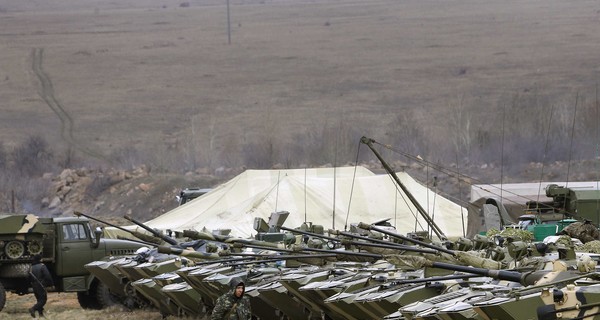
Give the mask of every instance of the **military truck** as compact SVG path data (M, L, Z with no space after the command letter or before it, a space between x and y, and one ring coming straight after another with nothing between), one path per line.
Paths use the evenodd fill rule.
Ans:
M39 217L32 214L20 215L0 214L0 312L6 303L6 291L22 294L26 294L30 292L29 272L34 255L39 254L51 273L57 292L77 292L79 304L84 308L98 309L114 303L106 286L90 274L83 266L90 262L103 259L107 256L116 256L134 254L136 250L144 245L131 241L100 238L101 230L92 231L88 219L79 217L65 217L49 218Z
M477 201L486 200L482 205L479 213L484 219L483 227L488 230L492 228L519 229L530 231L534 237L533 241L543 241L546 237L560 233L566 226L578 221L588 221L595 226L600 225L600 190L578 189L561 186L554 184L548 184L545 189L545 195L552 200L546 201L528 201L523 212L516 223L509 222L510 218L507 209L502 202L494 198L483 198Z

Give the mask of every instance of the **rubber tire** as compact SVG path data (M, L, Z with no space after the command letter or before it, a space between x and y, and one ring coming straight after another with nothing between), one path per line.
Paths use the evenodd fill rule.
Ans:
M118 301L114 295L109 291L108 287L99 281L95 279L90 287L89 291L85 292L78 292L77 295L78 301L80 305L83 309L91 309L98 310L118 303Z
M101 307L96 300L96 299L95 295L92 295L88 292L77 292L77 298L80 305L83 309L92 309L97 310L101 309Z
M1 312L4 307L6 302L6 292L4 287L0 281L0 310Z
M104 284L102 282L98 282L96 287L95 290L95 299L96 303L101 307L99 308L104 308L112 306L118 303L120 303L119 302L116 296L110 292L108 287Z
M28 263L17 263L15 264L7 264L0 266L0 277L5 278L29 278L29 271L32 266Z

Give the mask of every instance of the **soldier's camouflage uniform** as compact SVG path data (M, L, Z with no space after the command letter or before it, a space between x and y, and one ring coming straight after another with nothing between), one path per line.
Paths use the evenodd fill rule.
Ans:
M211 315L211 320L250 320L252 317L250 302L249 298L243 292L241 297L239 298L235 296L235 288L240 285L245 287L244 283L241 279L236 277L230 281L230 291L224 294L217 299L216 304Z

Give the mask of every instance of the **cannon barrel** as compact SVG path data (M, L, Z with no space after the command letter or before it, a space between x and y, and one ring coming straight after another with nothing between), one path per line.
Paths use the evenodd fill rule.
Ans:
M384 255L370 253L358 252L349 251L331 250L324 249L308 248L301 248L300 251L316 252L325 253L331 253L336 255L337 256L349 256L364 257L376 259L382 259Z
M331 237L320 234L304 231L296 229L293 229L281 226L280 229L294 233L295 233L312 236L315 237L332 241L340 242L340 239L333 237Z
M344 240L343 239L342 244L348 244L353 245L357 247L372 247L390 249L402 251L417 252L421 253L436 254L438 253L438 251L430 249L418 248L411 246L394 245L390 244L371 243L358 241Z
M399 285L416 283L433 282L450 280L461 279L466 279L480 276L476 274L454 274L454 275L434 277L422 278L407 279L391 281L393 285Z
M364 257L376 259L380 259L383 258L383 255L370 253L347 251L333 250L324 249L308 248L296 246L292 249L275 248L263 247L251 245L241 244L237 244L233 247L246 247L267 250L290 253L301 252L318 252L324 254L329 254L337 258L343 256L351 256ZM236 255L239 253L234 253L232 254Z
M115 225L102 220L80 212L76 211L75 210L74 215L79 216L77 217L82 216L86 217L90 219L118 229L122 231L126 232L143 241L151 243L158 245L162 243L163 241L159 238L142 233L135 231L129 230L122 227L118 226Z
M236 244L233 246L237 248L244 247L275 251L288 253L303 252L317 252L325 254L329 254L336 257L345 256L351 256L366 257L370 258L379 259L383 258L383 255L377 254L358 252L348 251L332 250L322 249L308 248L296 246L292 249L274 248L264 247L251 245L241 244ZM237 255L239 253L232 253L233 255Z
M147 226L143 223L132 217L128 215L124 215L124 218L143 228L152 234L152 235L161 239L165 242L172 245L176 245L178 244L176 240L159 232L158 231Z
M501 280L505 280L515 282L521 282L522 278L525 273L515 271L499 270L492 270L451 264L438 262L430 262L430 266L432 267L455 271L480 275L490 277Z
M380 240L354 234L337 230L330 229L327 231L331 234L339 235L352 238L364 240L369 242L352 241L352 240L332 238L344 244L352 245L356 246L373 247L381 248L394 249L404 251L416 252L425 253L435 254L440 251L436 249L432 250L403 245L390 242L391 241Z
M265 241L249 239L240 238L229 236L225 236L212 234L204 232L200 232L193 230L184 230L182 236L197 240L206 240L219 242L226 243L237 243L252 244L257 245L274 248L278 247L277 243L274 243Z
M247 260L253 260L256 258L252 257L233 257L231 258L227 258L223 259L223 258L216 260L211 260L199 262L194 262L194 266L198 266L205 265L221 263L236 263Z
M387 244L393 244L389 241L377 239L376 239L364 236L361 236L353 233L341 231L339 230L329 229L328 232L330 234L339 235L356 239L359 239L367 241L374 243ZM401 245L399 244L393 243L396 245Z
M227 256L227 255L244 257L248 259L256 259L256 261L248 262L236 263L236 265L269 262L273 262L285 260L296 260L315 265L322 265L325 263L320 259L327 258L333 258L337 259L338 254L329 252L317 254L296 254L301 251L279 248L268 248L250 245L249 247L257 248L258 247L261 249L281 252L285 252L285 255L264 254L246 253L220 252L220 256ZM242 247L247 245L239 244L235 244L236 247Z
M545 270L526 272L522 272L503 270L492 270L451 264L439 262L429 262L427 265L431 267L462 272L475 274L490 277L496 279L520 283L525 286L531 286L539 282L555 282L571 278L574 274L566 271L562 272L556 272Z
M275 262L285 260L292 260L305 261L309 264L315 264L307 261L312 261L315 259L331 258L335 258L335 254L305 254L303 255L287 255L273 256L275 255L267 256L258 256L259 259L252 261L248 261L236 263L232 265L241 265L261 263L270 262Z
M380 232L396 238L416 244L439 251L455 256L455 252L450 250L434 245L418 240L414 239L383 229L377 227L373 225L360 222L358 227L367 230L372 230Z
M295 252L294 250L282 248L277 248L261 246L252 244L240 243L235 243L231 244L232 249L233 248L239 248L237 249L246 248L251 248L263 250L270 250L280 252L284 252L291 253Z
M176 255L183 256L188 258L205 259L213 259L211 260L221 259L222 257L221 255L214 253L196 252L198 251L184 249L173 247L162 246L158 246L158 252L161 253Z

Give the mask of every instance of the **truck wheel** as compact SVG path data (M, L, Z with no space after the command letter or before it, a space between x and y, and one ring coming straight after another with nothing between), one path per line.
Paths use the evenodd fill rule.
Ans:
M107 286L95 279L90 288L88 292L77 292L78 301L81 307L85 309L94 309L98 310L106 307L114 305L117 301L116 297L109 291Z
M25 247L23 243L17 240L14 240L7 243L4 249L5 254L8 258L13 259L17 259L21 257L22 257L25 252Z
M0 283L0 311L4 308L6 300L6 292L4 287L3 286L1 282Z
M78 301L80 305L83 309L101 309L101 307L97 302L95 298L95 295L92 295L87 292L77 292L77 295Z
M95 291L95 295L96 301L100 308L104 308L115 305L115 304L119 302L115 295L112 294L104 283L100 282L99 282L97 286Z
M27 263L19 263L15 264L5 264L0 266L0 277L7 278L28 278L31 265Z

